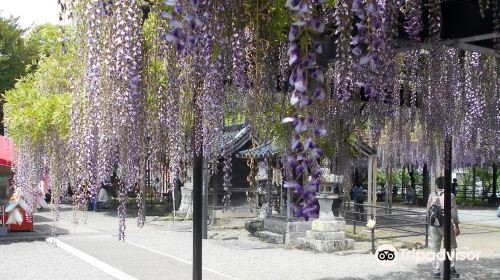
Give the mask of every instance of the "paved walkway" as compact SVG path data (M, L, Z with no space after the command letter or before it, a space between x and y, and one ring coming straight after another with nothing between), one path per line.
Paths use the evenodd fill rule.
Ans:
M98 260L127 275L132 279L160 279L162 275L168 275L168 279L190 279L192 266L191 262L163 252L154 249L154 247L147 247L131 242L121 242L109 235L68 235L59 237L55 240L64 242L64 245L60 246L63 250L65 244L70 246L85 254L89 255ZM234 279L223 274L205 269L203 272L203 279ZM89 262L95 264L94 259Z
M79 258L59 248L56 248L47 242L43 241L37 241L33 242L23 242L4 244L0 244L0 279L5 280L15 280L19 279L40 280L111 280L116 279L97 268L80 260Z
M118 221L114 213L108 212L96 213L90 212L86 213L86 224L73 225L73 212L65 207L61 212L61 220L58 225L58 240L79 252L69 257L62 245L54 249L48 242L45 249L41 251L39 242L31 243L10 244L10 250L14 253L16 246L35 244L30 258L44 258L44 250L50 252L48 264L57 267L67 267L68 273L45 279L109 279L110 275L98 270L100 262L130 278L117 279L191 279L192 237L190 222L148 222L142 230L135 227L135 219L127 218L126 243L116 241L116 232ZM248 235L246 231L231 231L214 231L208 232L211 238L203 241L203 253L204 279L284 279L288 280L301 279L325 280L330 279L429 279L430 271L430 260L403 260L390 268L378 265L374 256L369 254L353 254L344 256L335 254L322 254L299 250L280 245L263 243ZM474 224L476 220L485 221L489 212L480 215L471 215L469 220L463 220L464 234L458 239L459 247L468 246L482 253L480 261L459 261L457 265L463 273L462 279L476 279L472 275L480 273L482 279L494 279L500 275L498 263L500 263L500 228ZM44 232L50 229L50 212L37 213L35 229ZM30 271L47 271L43 261L34 263ZM26 262L21 254L12 254L12 262L21 263ZM82 267L90 271L92 278L88 274L78 274ZM80 259L82 254L91 258L90 264ZM22 269L18 264L16 269Z

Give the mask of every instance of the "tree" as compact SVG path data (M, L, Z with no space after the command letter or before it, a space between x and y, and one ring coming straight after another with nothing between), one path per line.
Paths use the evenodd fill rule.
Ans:
M37 61L41 58L47 56L62 52L61 47L61 40L63 35L61 31L61 27L57 25L51 24L44 24L36 26L32 29L28 35L26 42L28 49L32 52L34 56L38 56Z
M68 132L69 96L70 87L69 81L75 70L71 67L74 58L74 45L69 45L69 53L62 53L59 41L62 35L59 26L46 24L34 28L26 40L30 50L35 53L31 71L17 81L12 89L5 92L4 97L6 102L4 107L6 125L9 129L9 135L17 143L22 143L24 139L34 143L47 143L56 132L57 138L65 138Z
M17 80L26 74L28 70L25 66L29 65L34 57L35 53L26 43L22 36L24 35L25 31L18 25L18 18L11 17L9 18L4 18L0 17L0 134L4 134L3 121L3 114L4 92L13 88Z

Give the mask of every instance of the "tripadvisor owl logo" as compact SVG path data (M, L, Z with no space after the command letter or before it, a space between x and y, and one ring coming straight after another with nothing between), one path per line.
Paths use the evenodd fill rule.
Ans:
M396 249L393 245L385 244L378 247L375 253L375 255L377 263L383 266L390 267L388 266L393 266L396 262L398 258L398 254Z

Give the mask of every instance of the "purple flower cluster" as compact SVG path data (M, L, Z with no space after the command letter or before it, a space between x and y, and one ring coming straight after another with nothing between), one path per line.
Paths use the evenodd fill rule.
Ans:
M376 85L377 68L380 63L380 55L385 51L384 31L383 27L384 25L383 10L377 1L369 0L354 0L352 6L352 10L359 20L356 24L356 35L352 37L352 43L353 47L352 52L354 54L356 61L353 65L354 69L359 72L367 72L366 79L355 83L364 91L365 96L373 98L377 97L381 95L380 89Z
M292 73L289 78L289 82L293 89L290 99L291 105L296 107L301 114L297 116L283 119L283 123L291 122L293 127L293 134L290 153L288 157L288 165L295 171L295 179L285 182L284 187L293 188L300 194L300 201L294 205L296 218L303 216L306 220L312 217L316 217L318 213L316 194L319 188L321 171L318 162L323 153L322 149L316 144L317 138L326 134L326 129L322 123L316 121L311 113L311 108L314 100L321 101L327 97L324 87L324 76L323 71L316 62L316 55L323 52L319 36L325 30L325 25L318 17L316 6L324 1L312 1L290 0L285 3L287 8L294 12L297 20L291 25L288 37L289 43L288 55L289 59L289 64L292 68Z
M109 1L87 1L81 18L75 19L87 29L80 39L84 45L79 50L84 60L82 86L75 87L71 115L71 129L70 150L74 158L75 163L70 173L72 185L76 191L75 202L77 209L84 209L88 200L95 201L101 184L109 181L116 167L120 167L121 173L118 194L121 203L118 215L120 219L119 230L119 238L123 240L124 232L126 194L138 181L142 139L141 127L144 122L144 100L141 95L142 75L142 13L135 0L121 0ZM144 216L139 212L139 219Z
M405 31L409 36L412 43L416 44L420 43L420 34L423 29L422 14L422 4L421 0L414 0L412 1L406 1L405 25Z
M183 5L183 1L177 0L166 0L166 5L172 8L173 12L167 11L162 12L163 17L169 20L169 25L171 29L169 33L167 33L165 39L170 42L175 42L177 51L181 51L185 49L186 45L196 45L200 39L199 36L198 31L203 25L203 24L198 15L198 10L202 1L203 0L189 0L189 5Z
M336 41L337 47L337 57L338 59L335 63L335 73L332 80L333 86L333 95L336 99L345 100L349 99L351 96L351 92L352 80L353 82L351 63L352 65L351 51L352 27L353 15L350 8L352 4L352 0L338 0L335 13L335 21L337 26L336 33L339 37Z
M441 30L441 0L430 0L429 3L429 31L430 39L432 43L436 43L440 38Z

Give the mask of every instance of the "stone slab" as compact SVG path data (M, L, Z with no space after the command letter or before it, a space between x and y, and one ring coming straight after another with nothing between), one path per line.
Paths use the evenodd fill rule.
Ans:
M287 221L279 219L273 218L267 218L265 219L264 220L264 228L269 231L280 233L291 232L303 232L305 233L306 231L311 229L311 222L301 221Z
M285 239L283 234L273 233L275 232L263 231L259 231L255 233L256 234L254 235L262 241L263 241L276 244L281 244L285 243Z
M345 232L341 231L337 232L327 232L315 231L311 230L306 232L306 238L310 239L323 240L344 240L345 238Z
M301 238L305 237L305 232L287 232L284 234L285 238L285 243L290 245L292 246L296 246L298 237L299 238Z
M313 231L330 232L334 232L345 231L346 223L344 220L322 221L324 220L316 220L312 222L311 228Z
M331 253L346 250L350 250L354 248L354 240L350 239L340 240L320 240L304 238L299 238L298 240L299 248L310 249L317 252Z

